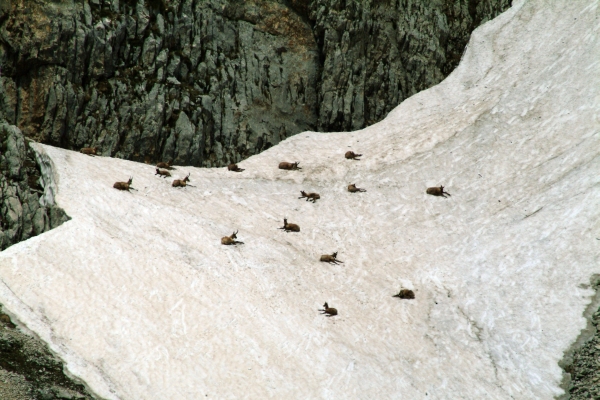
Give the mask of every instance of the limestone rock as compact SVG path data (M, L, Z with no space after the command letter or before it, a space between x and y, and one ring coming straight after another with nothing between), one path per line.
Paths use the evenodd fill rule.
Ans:
M39 234L58 226L69 219L63 210L51 202L42 206L41 200L44 189L40 181L41 171L36 159L35 153L19 129L4 122L0 122L0 197L2 201L0 205L0 252L11 245Z
M390 110L409 96L441 81L456 65L473 28L509 7L509 0L474 0L467 6L463 0L417 3L401 1L350 0L236 1L231 0L113 1L56 2L46 1L2 3L0 22L0 117L19 127L27 138L73 150L86 146L99 146L102 155L149 162L171 158L196 166L223 166L258 153L301 131L312 130L332 131L359 129L382 119ZM194 132L186 148L175 146L176 124L182 111L186 114ZM211 108L195 108L191 103L202 103L209 97ZM147 96L156 84L156 96Z

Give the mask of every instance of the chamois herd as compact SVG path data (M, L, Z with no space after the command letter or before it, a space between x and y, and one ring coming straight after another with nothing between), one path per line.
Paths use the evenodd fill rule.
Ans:
M164 178L171 177L170 170L174 170L172 160L168 162L157 162L155 175ZM426 189L426 194L446 198L451 195L444 190L444 186L432 187ZM236 240L238 231L234 231L230 236L221 237L221 245L232 245L245 244L243 242ZM116 189L124 191L137 190L131 186L133 178L131 176L127 182L117 182L112 186ZM320 262L326 262L333 265L339 264L344 262L337 259L337 251L329 255L321 255ZM294 223L288 223L287 218L283 218L284 223L282 228L277 228L289 232L300 232L300 226ZM302 170L297 161L293 163L287 162L281 162L277 168L284 170ZM403 299L414 299L415 295L413 291L409 289L401 289L398 294L391 296ZM297 199L305 199L314 203L321 198L318 193L307 193L302 189L301 196ZM338 312L336 308L329 307L327 302L325 302L323 308L318 310L327 317L336 316ZM190 172L185 178L173 180L172 187L182 187L191 186L189 183ZM357 154L348 150L345 154L345 159L359 161L362 154ZM98 150L95 146L91 148L82 148L80 152L87 155L96 156ZM348 192L353 193L366 192L366 189L356 187L356 184L350 184L347 188ZM228 171L235 172L241 172L245 170L240 168L234 163L227 165Z

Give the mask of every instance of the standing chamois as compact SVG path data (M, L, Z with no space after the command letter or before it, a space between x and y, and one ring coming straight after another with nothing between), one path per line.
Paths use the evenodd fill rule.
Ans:
M408 289L403 289L399 291L399 293L391 297L397 297L401 299L414 299L415 297L415 295L413 291Z
M130 177L128 181L129 182L118 182L114 183L113 188L115 188L119 190L128 190L126 191L134 190L138 190L132 187L131 188L132 181L132 177Z
M157 163L156 167L169 170L173 170L172 163L173 160L171 160L167 162L161 162Z
M93 156L97 155L97 152L98 148L96 147L85 147L80 149L80 152L87 155Z
M362 156L362 154L357 154L352 151L347 151L345 154L345 158L348 159L356 160L360 160L361 159L356 158Z
M439 186L441 187L433 187L427 188L426 193L435 196L441 196L445 198L448 197L445 195L451 196L449 193L444 191L444 186Z
M323 262L327 262L331 264L343 263L343 261L337 260L337 252L332 253L334 254L328 255L323 255L320 257L320 261Z
M161 170L157 168L156 167L156 171L155 175L158 175L164 177L162 178L171 177L171 175L169 171L165 170Z
M188 175L183 179L177 179L172 182L172 187L184 187L188 186L188 183L191 180L189 179L190 173L188 173ZM189 186L193 186L191 185L189 185Z
M230 236L222 237L221 240L222 245L231 245L244 244L244 242L234 240L238 237L236 236L239 231L240 230L236 231Z
M305 191L301 191L301 197L297 198L299 199L306 198L306 202L307 201L311 200L314 204L316 201L316 200L320 199L320 195L317 193L311 193L307 194Z
M350 184L347 189L348 191L352 193L361 192L366 192L366 190L361 188L357 188L355 184Z
M288 223L286 218L284 218L284 226L277 229L282 229L286 231L287 232L300 232L300 228L299 225L291 223Z
M292 163L286 162L281 162L279 165L279 169L288 170L298 170L302 169L302 168L298 166L299 162Z
M323 307L325 308L317 310L322 312L320 313L322 314L327 314L326 317L329 317L337 315L337 309L329 307L327 302L325 302Z
M229 171L237 172L241 172L245 170L238 167L237 164L233 163L229 164L228 167L227 167Z

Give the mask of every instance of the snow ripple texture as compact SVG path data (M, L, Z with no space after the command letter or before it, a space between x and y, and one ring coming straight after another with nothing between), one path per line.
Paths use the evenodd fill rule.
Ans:
M70 373L83 379L96 394L108 399L290 398L371 399L397 398L546 399L562 394L559 361L587 323L581 314L591 301L590 276L600 272L600 14L598 1L516 1L510 10L475 31L460 65L444 82L403 102L383 122L353 133L303 133L239 164L245 172L179 167L173 174L180 178L191 172L191 187L176 189L155 174L152 166L115 159L89 156L37 144L35 149L52 162L56 201L73 219L54 230L18 244L0 254L0 300L19 322L45 340L66 362ZM453 196L447 199L425 195L425 188L442 184ZM239 229L240 246L221 246L220 238ZM320 264L318 256L336 251L343 265ZM135 192L113 190L112 184L133 177ZM321 199L314 204L298 199L301 190L320 192ZM302 228L298 234L279 231L285 217ZM300 161L301 171L277 170L279 161ZM327 319L316 310L326 301L339 312ZM415 290L415 300L392 298L402 287ZM344 159L347 149L365 154L359 162ZM368 189L366 193L347 193L349 183Z

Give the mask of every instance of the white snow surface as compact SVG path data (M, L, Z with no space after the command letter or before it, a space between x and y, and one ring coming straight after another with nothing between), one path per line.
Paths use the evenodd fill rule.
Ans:
M38 334L65 362L70 373L83 379L95 393L107 399L292 398L367 399L405 398L474 399L549 399L562 393L559 361L587 323L582 314L591 300L590 277L600 271L600 14L598 1L516 1L511 9L475 31L459 67L442 83L403 102L383 122L353 133L301 133L239 164L245 172L177 166L175 178L190 173L192 187L177 188L155 175L152 165L92 156L36 144L40 157L50 164L55 201L73 218L57 229L15 245L0 254L0 300L23 326ZM221 246L219 238L239 229L240 247ZM442 184L452 196L446 199L425 194L425 188ZM137 193L114 190L113 183L132 177ZM300 190L317 191L322 198L314 204L298 199ZM336 251L344 265L319 263L319 256ZM328 319L317 311L326 300L340 314ZM279 231L285 217L302 228L298 234ZM279 161L300 161L301 171L277 170ZM416 290L415 300L392 298L402 287ZM362 161L345 160L343 154L350 149L364 154ZM345 190L350 182L368 190L354 195Z

